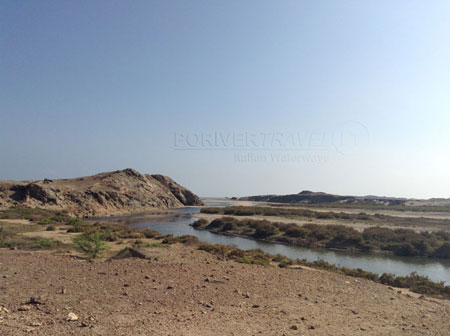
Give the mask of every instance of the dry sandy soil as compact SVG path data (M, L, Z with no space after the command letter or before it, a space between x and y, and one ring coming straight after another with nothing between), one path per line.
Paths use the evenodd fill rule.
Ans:
M166 248L149 248L146 252L151 259L128 259L88 262L68 254L57 255L48 252L0 251L0 335L267 335L450 335L450 302L399 291L373 282L322 271L306 269L286 269L242 264L218 259L212 255L188 246L176 244ZM75 321L67 321L70 312L79 318ZM40 304L26 304L34 296Z
M301 218L281 216L262 216L258 215L250 216L230 216L242 219L266 220L274 222L293 223L299 225L310 224L312 223L321 225L330 224L344 225L349 226L359 231L362 231L367 228L379 225L393 229L411 229L417 231L435 231L442 230L446 231L450 230L450 213L446 212L441 213L433 212L398 211L392 210L372 210L353 208L332 208L308 206L309 207L293 206L281 206L282 209L298 209L310 210L320 212L331 212L353 214L358 214L362 212L371 215L380 214L403 220L399 221L394 221L386 220L382 223L376 223L369 221L359 221L339 219L326 220ZM264 202L234 201L223 199L205 199L205 201L228 202L235 206L276 207L277 204L270 205ZM210 221L225 216L220 214L207 214L201 213L194 216L204 218Z

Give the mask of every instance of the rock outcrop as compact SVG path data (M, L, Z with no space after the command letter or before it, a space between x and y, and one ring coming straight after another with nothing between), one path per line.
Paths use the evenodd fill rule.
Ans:
M151 175L151 177L157 180L170 190L170 191L181 203L190 205L194 205L203 204L200 198L189 190L183 187L168 177L163 175Z
M0 181L0 210L13 206L37 207L56 210L64 210L74 216L106 216L149 211L157 208L161 209L203 204L199 197L193 193L166 176L142 174L132 169L126 169L113 172L102 173L91 176L71 179L28 181Z

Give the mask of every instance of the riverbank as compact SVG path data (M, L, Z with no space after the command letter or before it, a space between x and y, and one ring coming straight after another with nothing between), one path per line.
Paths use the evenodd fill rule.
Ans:
M370 281L312 269L286 269L243 264L219 259L208 253L186 245L174 244L166 248L154 247L144 249L150 259L129 259L89 262L66 255L56 255L46 252L26 252L1 249L0 282L3 291L0 314L0 332L5 335L42 334L63 335L131 335L299 335L445 335L449 327L450 301L426 298L404 290L396 290ZM39 304L26 304L31 297L38 298ZM77 320L67 321L70 312L76 314ZM33 278L33 287L28 285Z
M360 232L351 227L344 225L335 225L331 224L321 225L310 223L299 226L295 223L274 222L266 220L248 219L243 219L236 215L216 218L210 221L203 218L193 224L194 228L217 233L244 237L270 242L281 243L308 248L324 248L351 252L380 253L393 254L399 256L424 257L450 259L450 233L441 231L433 232L416 232L408 229L396 230L377 226L369 227ZM219 209L226 214L227 208ZM201 211L210 211L209 207Z
M406 229L413 230L417 232L426 232L443 231L450 232L450 218L448 213L438 216L431 212L410 215L401 213L390 212L390 214L382 210L378 212L372 211L366 211L346 207L338 208L320 208L309 206L283 206L271 204L259 205L240 204L238 201L234 203L229 203L225 206L211 206L202 208L201 214L204 218L213 219L221 215L232 216L236 216L240 218L260 220L266 220L274 222L293 223L300 225L308 224L329 225L331 224L348 226L360 231L370 227L377 226L386 227L392 229Z

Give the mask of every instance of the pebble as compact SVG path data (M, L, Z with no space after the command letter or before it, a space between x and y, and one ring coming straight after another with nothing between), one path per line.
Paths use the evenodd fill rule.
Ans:
M21 311L27 311L31 310L32 307L29 305L23 305L19 307L18 310Z
M78 320L78 316L72 312L71 312L68 314L67 321L76 321Z

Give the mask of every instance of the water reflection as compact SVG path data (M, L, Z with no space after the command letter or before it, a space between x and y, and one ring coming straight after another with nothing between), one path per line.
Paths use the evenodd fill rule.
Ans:
M261 242L245 238L227 236L206 231L201 231L193 229L190 225L197 219L193 215L201 209L196 207L190 207L161 213L162 217L135 216L125 217L121 217L131 226L137 228L149 227L157 231L162 234L185 235L192 235L197 237L202 241L213 244L220 244L231 245L246 250L255 248L259 248L268 253L273 254L281 254L293 259L304 259L311 261L322 259L330 263L351 268L359 268L379 274L386 273L391 273L397 275L409 275L412 271L427 276L434 281L443 281L450 284L450 260L389 256L370 254L357 254L346 252L304 248L275 243Z

